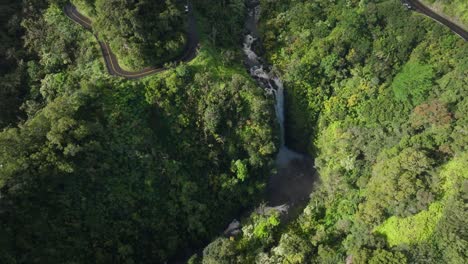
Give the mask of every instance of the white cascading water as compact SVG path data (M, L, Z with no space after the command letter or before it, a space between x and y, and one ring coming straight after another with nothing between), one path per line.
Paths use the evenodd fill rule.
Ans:
M247 34L244 41L243 50L247 58L247 64L250 68L250 73L265 90L267 94L272 94L275 98L275 110L280 129L280 149L276 161L278 167L286 166L291 160L304 158L303 156L297 153L292 151L285 146L285 133L284 124L285 120L284 113L284 89L282 81L272 73L265 70L266 67L261 63L261 59L252 49L252 45L257 39L251 35L251 34ZM257 6L253 12L249 12L249 16L254 16L253 20L255 24L258 20L259 10Z
M260 11L259 0L251 0L247 2L249 7L246 23L246 28L249 33L245 37L243 45L243 50L246 56L245 62L249 70L250 74L265 91L269 95L274 96L275 100L275 111L280 130L280 148L276 158L276 164L279 173L270 176L267 189L269 193L268 203L274 207L266 207L261 205L255 211L260 214L269 214L270 210L275 210L283 215L289 213L290 206L296 207L306 200L311 191L312 186L311 173L314 169L303 165L309 163L306 157L287 148L285 144L285 130L284 126L285 122L284 107L284 89L282 81L271 71L269 66L253 51L252 46L257 39L258 35L256 25L258 22L261 10ZM224 233L226 235L236 235L240 226L238 221L234 220L228 227ZM299 166L295 163L289 163L293 160L300 160Z
M248 60L254 63L259 63L258 58L258 56L251 50L251 46L256 39L252 36L249 33L245 38L243 50L244 52L247 56ZM252 70L251 68L251 72L252 74Z

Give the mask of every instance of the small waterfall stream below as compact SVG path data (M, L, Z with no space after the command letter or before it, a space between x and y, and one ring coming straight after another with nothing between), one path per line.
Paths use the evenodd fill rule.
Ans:
M260 15L260 5L258 0L251 0L247 2L248 14L245 25L247 33L244 38L243 49L245 56L245 64L250 74L265 91L269 95L274 96L275 100L275 110L280 130L280 148L276 158L276 164L278 172L269 178L267 190L267 201L269 206L277 206L281 204L291 207L300 207L307 201L316 177L312 159L289 149L285 143L285 119L284 108L285 104L283 83L277 75L271 71L271 67L259 56L254 51L254 46L260 45L260 37L257 29L257 25Z

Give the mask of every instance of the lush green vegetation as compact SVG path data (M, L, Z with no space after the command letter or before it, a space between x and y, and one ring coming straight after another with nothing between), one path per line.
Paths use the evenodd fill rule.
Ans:
M240 43L239 43L243 38L242 32L243 28L244 18L246 14L245 1L243 0L223 0L219 1L205 0L198 0L200 10L204 13L207 20L205 24L206 26L205 32L206 31L210 40L213 44L227 48L234 47L238 50Z
M455 186L468 178L467 172L468 156L466 152L461 155L448 162L441 170L440 175L444 183L443 185L444 195L441 201L435 202L431 204L428 210L424 210L412 216L405 218L401 218L393 216L386 220L381 226L377 227L375 231L384 234L387 238L388 242L390 246L401 245L412 245L431 240L433 235L438 230L435 230L440 222L445 221L440 217L444 216L444 210L454 202L457 198L459 186ZM447 218L449 212L446 211L445 216Z
M406 10L399 1L276 1L262 0L262 32L269 60L281 73L287 89L287 131L291 145L314 156L321 180L308 205L296 220L266 229L262 243L252 242L255 226L264 221L254 215L244 221L243 235L230 240L221 237L206 248L202 257L192 260L210 263L243 263L343 263L348 259L358 263L466 263L468 244L466 237L467 216L465 206L467 175L467 117L468 47L463 40L442 26L422 16Z
M389 244L391 246L402 244L415 244L427 240L433 233L436 226L439 221L442 214L442 205L438 202L431 204L428 210L425 210L413 216L405 218L400 218L393 216L386 220L382 225L378 227L375 231L381 233L386 236Z
M2 103L18 98L20 102L10 102L5 106L13 111L22 108L25 112L25 120L17 122L7 113L1 112L0 120L9 127L0 132L0 263L161 263L175 256L183 255L185 250L199 247L221 231L224 227L242 208L251 206L262 194L266 179L272 168L277 139L272 103L246 74L236 53L212 45L206 32L202 32L202 47L196 60L163 73L135 81L111 77L107 74L98 44L92 34L70 20L62 12L62 2L32 1L11 1L7 6L20 14L9 16L12 33L4 36L6 45L16 54L31 53L22 61L2 55L2 62L11 69L2 73L2 80L15 91L21 91L24 82L25 95L21 97L2 88ZM200 22L207 21L200 12ZM112 1L96 1L103 5ZM170 7L163 12L172 12Z
M120 64L129 69L141 69L153 65L160 65L180 55L186 42L186 26L187 16L184 12L184 6L181 1L170 0L123 1L93 0L74 0L73 2L84 13L93 20L93 30L103 39L109 43L113 51L118 56Z
M422 0L423 3L427 5L434 10L441 12L446 16L450 17L453 20L466 29L468 28L468 2L461 0Z
M18 38L22 35L21 20L21 3L12 0L0 2L0 92L0 129L15 122L22 116L19 107L20 106L24 95L27 89L24 82L25 70L24 58L28 55L26 51L21 49L22 41Z
M272 97L266 96L249 76L242 64L241 44L246 7L243 0L197 1L195 8L201 36L201 48L195 60L137 81L108 76L98 43L92 34L70 20L62 12L63 0L11 0L1 4L0 97L0 263L160 263L188 255L208 244L203 253L190 258L190 263L343 263L349 258L354 263L465 263L468 256L466 198L468 175L468 48L467 43L439 24L407 10L396 0L363 1L351 0L278 1L261 0L261 30L267 58L281 76L287 91L287 141L291 147L313 156L321 179L304 210L288 223L273 210L265 214L255 213L242 220L242 234L237 237L218 237L230 221L262 201L266 180L273 170L278 140ZM74 0L79 9L92 18L99 30L129 67L140 67L166 60L177 53L184 41L185 16L182 1L132 1Z

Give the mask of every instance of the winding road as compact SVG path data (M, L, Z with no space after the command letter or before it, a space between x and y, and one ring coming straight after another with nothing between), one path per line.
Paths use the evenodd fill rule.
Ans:
M403 1L410 5L412 9L429 17L445 26L449 28L455 33L461 37L466 41L468 41L468 31L465 30L461 27L444 17L438 14L417 0L405 0Z
M88 30L92 31L97 40L101 48L104 60L109 73L111 75L123 77L130 79L135 79L158 73L168 69L162 66L154 67L148 67L141 70L132 72L124 70L119 64L116 56L112 51L108 43L100 40L97 33L92 30L92 20L77 11L75 6L69 3L64 8L64 13L73 21L79 24ZM187 62L196 57L199 40L198 33L197 33L195 17L193 13L192 3L189 3L188 21L187 38L188 36L187 42L181 55L180 55L173 60L175 62Z
M98 42L101 48L104 60L109 73L111 75L123 77L130 79L135 79L140 78L167 70L164 66L148 67L138 71L129 71L122 69L115 54L112 51L109 44L99 39L98 34L93 31L91 19L78 12L75 6L68 2L64 8L64 12L70 19L79 24L88 30L92 31ZM189 3L188 21L187 38L188 36L187 42L181 55L180 55L173 60L175 62L187 62L196 57L199 38L196 27L196 22L194 17L192 4ZM402 0L406 3L410 5L412 9L427 16L449 28L455 33L468 42L468 32L461 27L444 17L438 14L417 0Z

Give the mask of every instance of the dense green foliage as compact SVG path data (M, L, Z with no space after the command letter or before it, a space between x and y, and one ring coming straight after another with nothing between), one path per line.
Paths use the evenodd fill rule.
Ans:
M246 9L245 10L244 0L221 0L217 1L209 0L197 0L200 11L204 13L207 19L206 28L209 38L215 45L226 47L239 46L239 42L242 38L243 25Z
M21 3L14 0L0 2L0 91L0 129L15 122L21 115L19 108L26 89L24 84L25 72L24 57L27 55L25 51L21 49L22 42L17 38L22 34L21 25Z
M131 69L140 69L152 65L159 65L176 57L182 53L186 39L186 23L187 17L184 11L184 6L181 1L170 0L121 1L94 0L75 0L74 3L85 13L93 19L93 29L98 35L109 43L112 49L117 55L121 64Z
M18 53L29 51L33 56L21 64L25 68L27 93L24 101L7 106L17 110L21 103L28 117L0 132L0 263L159 263L184 254L184 249L197 248L217 234L242 208L250 206L263 192L266 176L270 174L277 141L272 103L245 73L237 57L220 55L225 51L215 46L202 34L203 46L196 60L158 75L135 81L111 77L107 74L98 44L92 34L65 17L59 4L27 0L24 6L10 6L26 12L18 17L11 17L12 31L17 29L16 19L20 19L23 35L15 38L8 36L8 44ZM1 122L8 121L2 111ZM25 49L21 48L21 36L24 41ZM10 85L16 85L13 81L4 82ZM2 93L2 100L8 100Z
M347 259L355 263L466 263L468 256L466 198L468 175L468 47L465 41L433 21L406 9L396 0L361 1L355 0L261 0L261 31L267 58L284 82L287 94L287 140L289 145L314 157L320 180L304 210L288 222L273 210L264 214L254 213L242 220L242 234L236 237L218 237L227 224L245 210L260 203L267 178L272 172L278 140L272 97L266 96L249 76L242 65L241 44L246 7L244 0L194 1L201 35L201 48L195 60L137 81L108 76L100 48L93 35L66 17L61 10L66 0L11 0L1 4L0 100L0 263L161 263L192 254L212 240L201 253L190 258L189 263L344 263ZM130 1L74 0L80 11L91 17L101 37L109 41L127 67L141 67L165 61L176 54L184 44L185 17L182 1Z
M453 20L466 29L468 28L468 2L463 0L422 0L423 3L427 5L434 10L439 12Z
M248 228L259 220L254 216L244 221L243 235L233 240L217 240L207 248L201 262L210 263L212 252L217 251L218 263L345 263L347 259L359 263L466 263L468 244L467 239L466 186L468 179L467 161L468 97L468 47L463 40L442 26L427 18L404 9L400 2L391 0L375 1L278 1L262 0L261 22L264 42L269 60L281 72L287 91L287 126L290 144L315 156L315 163L322 182L312 194L308 205L296 220L269 231L266 236L273 238L266 243L249 243L254 232Z

